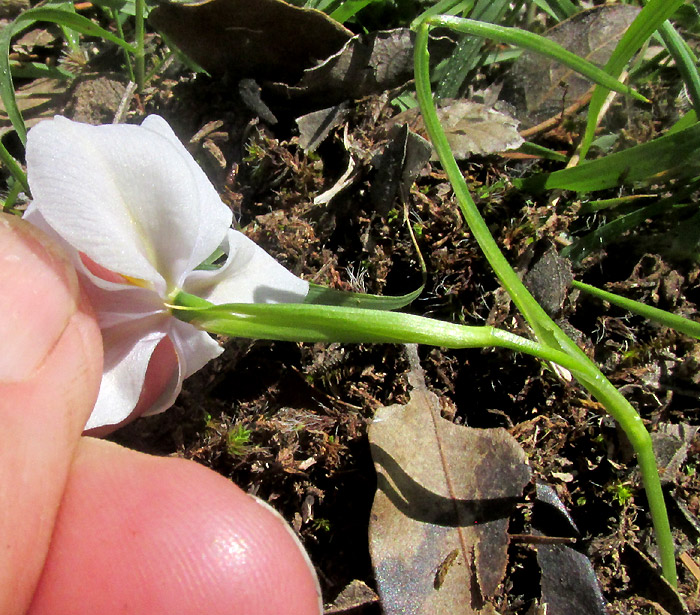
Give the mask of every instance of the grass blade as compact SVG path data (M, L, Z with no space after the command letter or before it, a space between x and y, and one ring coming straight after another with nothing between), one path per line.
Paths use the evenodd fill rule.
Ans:
M440 79L436 87L437 97L442 98L454 98L458 96L465 80L470 72L479 64L479 53L483 45L483 41L465 34L461 39L451 56L447 61ZM496 23L502 21L503 16L510 6L510 0L478 0L469 17L483 22Z
M667 311L644 304L578 281L573 281L572 286L617 306L649 319L660 323L665 326L700 340L700 323L671 313Z
M526 191L539 192L550 189L562 189L586 192L605 189L632 182L647 180L658 174L681 168L691 172L694 168L693 161L698 159L698 150L700 150L700 123L690 127L611 155L570 168L547 174L538 174L522 180L515 180L513 185Z
M668 21L660 26L659 33L674 61L683 79L689 96L692 102L696 115L700 114L700 75L697 68L697 59L688 45Z
M657 29L682 5L684 0L650 0L635 19L620 40L603 69L613 77L617 78L632 57L646 42ZM595 136L595 131L598 124L599 115L610 90L599 85L595 89L589 104L586 129L579 150L580 160L584 159Z
M594 82L611 90L629 95L643 102L650 102L646 98L627 85L623 84L603 70L564 48L560 45L542 36L517 28L500 26L468 19L446 16L438 16L427 20L430 25L446 27L475 36L492 39L501 42L521 47L551 58L569 67Z
M337 290L314 284L310 284L309 291L304 303L331 306L341 306L390 311L404 307L419 297L424 288L424 284L411 293L399 296L385 296Z

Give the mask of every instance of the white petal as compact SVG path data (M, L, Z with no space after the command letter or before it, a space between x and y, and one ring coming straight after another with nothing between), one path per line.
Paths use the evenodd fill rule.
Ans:
M165 314L166 309L160 296L155 292L147 288L137 287L128 283L121 283L105 280L93 274L85 265L77 251L58 235L47 223L40 212L31 204L24 213L23 218L46 233L66 251L78 272L83 290L88 295L101 329L109 328L135 319L157 314Z
M222 353L223 349L216 340L207 333L189 324L173 318L170 330L170 335L176 350L182 370L183 379L188 377L203 367L210 361Z
M65 240L99 264L115 272L153 282L161 294L166 287L180 286L187 273L214 251L223 239L230 224L231 214L184 147L170 134L164 121L159 118L150 118L145 126L119 125L89 126L58 117L53 120L39 123L30 131L27 146L28 175L36 206L46 220Z
M160 413L172 406L180 392L183 380L202 368L208 362L221 354L224 350L217 342L206 333L184 322L172 318L169 334L178 357L178 374L171 381L160 396L148 410L143 413L144 416Z
M85 429L120 423L130 415L137 403L144 384L146 371L155 347L167 333L169 318L157 317L127 323L103 331L104 357L104 367L103 376L97 401Z
M302 302L308 293L308 283L291 273L254 242L238 231L229 230L224 250L228 255L227 262L217 271L194 271L187 278L183 288L187 292L197 295L215 304L230 303L269 303Z
M83 290L87 295L94 310L101 329L107 329L124 324L129 321L155 315L167 316L168 312L164 307L161 299L153 290L133 286L118 284L100 279L83 269L81 269L81 282Z

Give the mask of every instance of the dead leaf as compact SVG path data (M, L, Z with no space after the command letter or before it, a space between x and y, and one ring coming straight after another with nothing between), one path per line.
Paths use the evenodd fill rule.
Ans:
M455 158L461 160L473 155L491 154L517 148L524 142L518 131L519 122L508 114L494 109L483 104L465 100L443 99L438 106L437 113ZM424 124L420 111L416 108L401 113L391 119L387 126L405 123L420 136L427 137ZM434 151L431 160L437 160L437 155Z
M593 85L590 81L569 68L542 55L527 51L513 64L500 97L516 107L516 115L526 128L537 124L555 115L585 95ZM620 38L640 11L639 7L626 4L602 5L580 12L547 31L546 37L578 55L600 66L606 63Z
M300 81L293 86L279 83L269 86L279 95L285 97L303 97L310 100L323 101L325 105L338 103L349 99L358 99L374 93L379 93L403 84L413 76L413 42L416 35L407 28L375 32L367 35L356 35L339 50L320 64L305 71Z
M606 615L606 603L599 586L594 570L588 558L571 547L563 545L540 545L537 549L537 560L541 570L541 603L547 606L547 615Z
M679 472L698 433L699 427L683 423L679 424L659 423L656 430L651 436L662 484L675 483Z
M324 615L337 615L350 614L355 612L361 607L378 602L379 599L375 592L363 582L359 580L353 580L340 592L331 606L324 609Z
M370 549L384 612L389 615L448 613L456 615L495 612L490 602L503 578L507 563L509 517L531 476L524 452L505 429L474 429L457 425L441 417L439 399L425 388L415 349L410 352L412 368L408 378L413 387L410 403L380 409L368 431L378 480L378 489L372 509L370 527Z
M303 71L336 52L352 37L352 33L320 11L295 7L279 0L203 0L192 3L163 2L150 13L149 21L171 39L185 54L210 73L218 75L225 73L238 78L248 77L289 81L297 80Z
M301 116L296 119L296 123L299 131L299 145L307 152L313 152L325 139L332 130L341 125L349 114L349 111L346 104L343 104L323 109Z
M409 130L405 124L393 126L388 135L388 141L383 151L372 159L372 164L377 170L376 176L370 187L370 198L379 215L386 215L393 207L397 194L402 193L405 199L409 193L412 185L420 172L429 160L432 149L430 143L420 136Z

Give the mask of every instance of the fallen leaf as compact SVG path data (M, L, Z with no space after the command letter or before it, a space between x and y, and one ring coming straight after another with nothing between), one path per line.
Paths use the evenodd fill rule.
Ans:
M454 156L459 160L465 159L472 155L491 154L517 148L524 142L518 131L519 121L504 112L498 111L483 104L465 100L454 100L446 99L441 101L437 110L437 114ZM415 132L426 138L424 122L418 108L405 111L392 118L386 125L390 126L405 123ZM431 159L437 161L437 154L433 152Z
M651 437L658 466L662 484L675 483L679 472L698 433L699 427L684 423L678 424L660 423Z
M594 570L588 558L571 547L563 545L539 545L537 549L537 560L541 570L541 603L547 606L546 615L603 615L607 613L605 600L600 589Z
M272 91L285 98L297 98L302 97L309 100L323 102L325 106L348 100L357 99L402 85L413 77L413 51L415 34L405 27L392 30L374 32L367 35L356 35L338 51L313 68L307 69L300 80L294 86L278 83L270 85Z
M606 603L596 576L590 561L586 556L570 546L558 544L548 544L544 543L537 545L537 560L540 567L541 604L546 606L546 615L606 615ZM532 513L532 525L538 535L543 532L548 536L576 536L579 532L568 511L554 490L550 486L537 482L535 493L535 502Z
M536 484L535 499L532 516L532 526L540 532L548 536L579 536L579 531L568 510L557 495L554 489L548 485L538 482Z
M345 103L306 114L297 118L296 121L299 131L299 144L306 152L313 152L325 139L331 131L338 126L340 126L349 114L349 111Z
M361 607L378 602L379 599L375 592L363 582L359 580L353 580L339 593L332 605L324 609L324 615L334 615L351 614Z
M295 7L279 0L202 0L190 3L163 2L150 13L149 20L153 26L164 33L188 56L209 73L217 75L225 73L238 78L272 79L292 82L299 78L303 71L336 52L353 36L351 32L320 11Z
M425 387L415 348L409 346L411 394L409 404L380 408L368 431L378 484L370 520L370 549L383 609L387 615L448 613L452 615L496 613L490 602L502 580L507 566L508 528L509 518L531 476L524 452L505 429L475 429L457 425L441 417L439 399Z
M374 157L372 164L377 170L376 176L370 187L370 198L377 212L381 215L386 215L393 207L397 195L401 192L406 198L413 183L430 158L432 149L430 143L414 132L410 131L405 124L393 126L388 135L388 141L382 152Z
M584 96L594 84L569 68L540 54L527 51L512 65L500 97L515 107L517 116L526 127L535 125L555 115ZM606 63L620 38L640 11L639 7L626 4L602 5L580 12L547 31L544 36L579 56L600 66Z

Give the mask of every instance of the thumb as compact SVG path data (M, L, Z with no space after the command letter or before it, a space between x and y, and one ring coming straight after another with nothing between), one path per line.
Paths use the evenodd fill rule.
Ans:
M0 508L0 537L3 547L0 557L0 614L25 613L42 568L73 455L82 430L94 404L102 373L102 352L100 332L88 306L82 301L75 272L65 256L39 231L27 223L14 217L0 214L0 428L0 500L6 504Z

